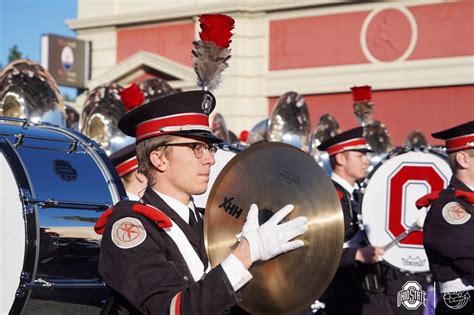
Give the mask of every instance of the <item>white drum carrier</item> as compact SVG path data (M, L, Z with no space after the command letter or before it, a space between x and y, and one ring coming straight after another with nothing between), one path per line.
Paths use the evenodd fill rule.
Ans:
M418 210L415 205L416 200L425 194L445 188L448 184L452 173L444 154L440 151L436 152L432 149L424 151L406 151L402 149L395 149L382 160L369 175L365 183L366 185L363 195L361 209L363 224L368 241L371 245L387 247L383 258L386 263L397 269L414 273L429 272L429 264L423 245L422 230L415 230L407 235L398 242L394 242L397 236L401 236L414 225L417 220L422 221L420 217L424 215L423 210Z
M0 117L0 271L1 275L0 290L0 314L39 313L99 313L106 297L105 286L98 273L98 258L101 239L94 232L93 227L101 212L126 196L121 182L105 152L94 143L79 133L45 124L34 124L24 119Z

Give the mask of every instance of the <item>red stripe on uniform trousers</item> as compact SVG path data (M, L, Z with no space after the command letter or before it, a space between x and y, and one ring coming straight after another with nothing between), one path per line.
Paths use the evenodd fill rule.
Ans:
M124 176L138 168L138 161L136 157L133 157L123 162L116 166L116 170L118 174L120 177Z
M178 292L172 299L170 305L170 315L180 315L180 308L181 292Z
M365 138L358 138L354 139L351 139L344 142L339 143L329 147L327 151L330 156L344 151L349 148L352 148L356 146L366 146L367 144Z
M462 136L446 140L446 144L447 150L448 153L452 153L457 151L464 150L472 148L474 148L474 134L470 134L468 135Z
M175 311L176 315L180 315L180 308L181 292L179 292L177 297L175 307Z
M172 127L176 127L190 125L194 125L201 126L209 128L209 123L208 116L204 114L190 113L186 113L184 114L172 115L145 121L139 124L136 128L136 138L144 139L148 136L155 136L161 133L166 133L166 131L160 132L160 128Z
M132 206L132 211L136 213L140 214L146 217L154 222L161 228L167 228L172 226L172 223L170 219L163 212L156 208L152 206L140 203L137 203Z

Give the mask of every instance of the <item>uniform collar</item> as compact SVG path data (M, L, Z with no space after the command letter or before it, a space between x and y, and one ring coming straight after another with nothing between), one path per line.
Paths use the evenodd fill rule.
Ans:
M134 194L127 191L126 192L127 196L130 201L139 201L140 199L140 197L139 196Z
M457 178L454 176L451 178L450 185L451 186L456 189L465 191L469 192L474 191L472 189Z
M172 209L179 215L182 220L189 224L189 209L192 209L194 212L194 205L191 199L188 205L184 204L174 198L162 193L157 191L153 189L154 192Z
M331 175L331 179L337 183L341 186L352 196L353 191L357 188L355 185L352 185L345 180L334 172Z

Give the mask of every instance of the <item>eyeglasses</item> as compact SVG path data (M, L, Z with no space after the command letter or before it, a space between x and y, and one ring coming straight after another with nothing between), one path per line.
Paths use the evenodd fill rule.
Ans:
M163 144L156 147L179 146L188 147L192 149L194 152L194 154L197 159L201 159L203 157L205 149L206 150L208 150L213 157L217 151L217 147L213 144L207 144L199 142L190 142L188 143L173 143Z

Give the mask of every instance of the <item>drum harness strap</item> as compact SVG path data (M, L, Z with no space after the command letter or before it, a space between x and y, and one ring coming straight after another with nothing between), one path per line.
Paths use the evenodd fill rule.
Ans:
M365 291L373 293L379 293L385 291L385 283L383 274L380 263L367 265L360 263L355 266L354 275L356 283ZM364 233L364 228L358 207L360 199L360 190L354 190L352 199L350 194L336 189L340 200L346 197L348 201L351 220L351 225L358 225L358 231L347 243L356 238L359 233Z
M346 197L348 201L349 208L349 212L351 223L351 225L358 225L359 230L364 230L364 227L361 221L361 216L359 212L356 208L357 208L358 200L360 199L359 193L361 192L357 191L353 191L353 195L357 195L359 198L352 198L349 192L342 191L336 187L336 191L340 201L341 201Z

